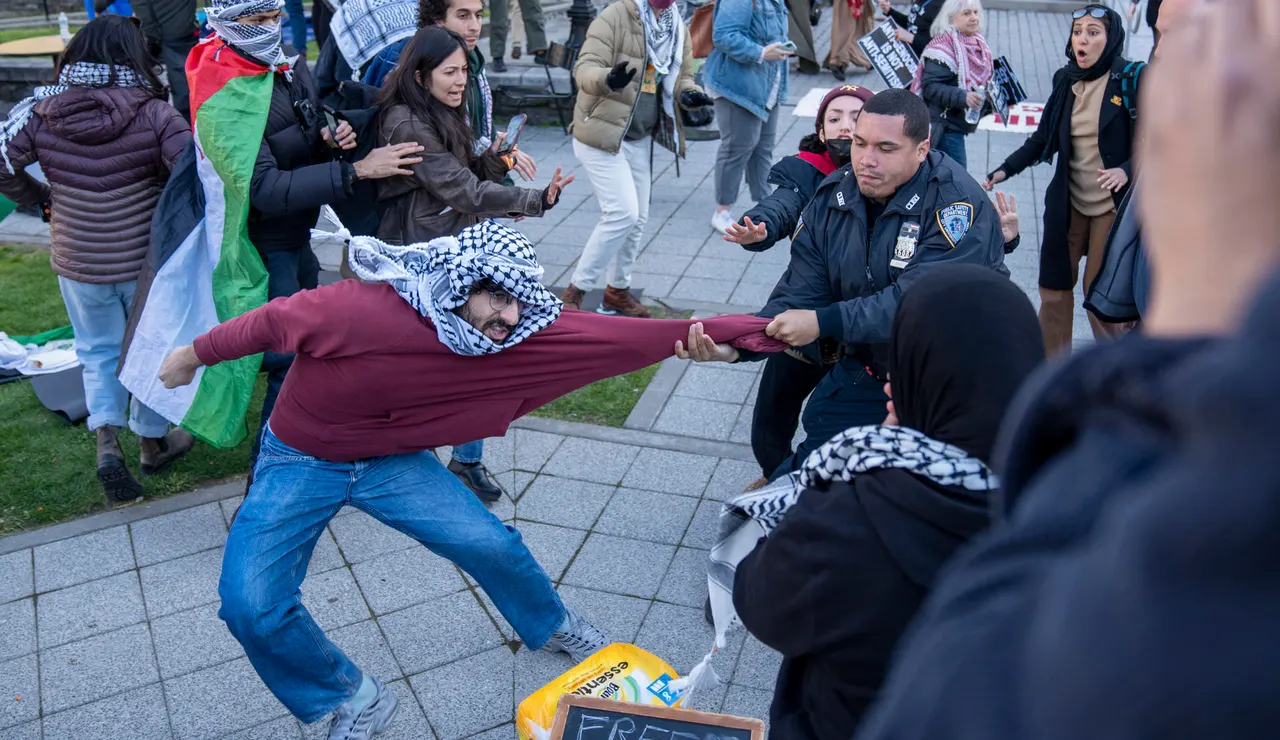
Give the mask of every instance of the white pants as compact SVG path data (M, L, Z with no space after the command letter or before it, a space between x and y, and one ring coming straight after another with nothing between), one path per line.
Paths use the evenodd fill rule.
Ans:
M602 274L608 286L621 289L630 288L632 268L640 248L642 232L648 216L651 185L649 142L647 138L637 141L624 140L618 153L614 154L586 145L575 139L573 143L575 155L584 168L600 205L601 217L586 244L577 264L572 283L584 291L605 287L601 282Z

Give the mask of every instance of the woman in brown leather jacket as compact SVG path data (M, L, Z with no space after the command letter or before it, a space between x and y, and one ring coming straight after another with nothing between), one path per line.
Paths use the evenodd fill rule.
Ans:
M540 216L554 205L562 188L573 180L573 176L562 177L558 167L550 185L541 190L508 186L500 184L510 167L496 151L502 137L491 147L477 153L474 134L466 122L464 104L468 65L465 41L457 34L439 26L420 29L405 48L400 65L388 76L378 102L383 112L378 127L378 145L414 142L424 146L421 163L411 166L412 176L379 181L376 188L383 212L377 236L388 243L408 244L456 234L462 229L487 218Z

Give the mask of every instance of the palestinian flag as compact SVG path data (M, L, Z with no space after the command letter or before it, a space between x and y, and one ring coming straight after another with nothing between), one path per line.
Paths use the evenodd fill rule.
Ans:
M187 60L186 71L191 91L194 141L171 175L153 218L151 252L136 293L119 376L126 388L143 403L208 443L223 448L236 446L247 436L245 416L261 362L261 354L201 370L192 384L169 391L157 377L167 354L221 323L266 303L267 273L247 231L251 177L265 128L274 80L268 68L240 56L215 37L196 46Z

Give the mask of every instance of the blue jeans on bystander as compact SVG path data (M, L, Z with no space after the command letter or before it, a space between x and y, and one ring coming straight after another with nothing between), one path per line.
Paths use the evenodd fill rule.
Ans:
M299 589L317 540L328 523L344 505L353 506L413 538L433 552L457 564L477 582L530 649L541 648L561 624L567 612L548 577L529 552L517 530L501 523L430 451L336 463L313 457L278 440L268 427L264 432L254 481L228 535L219 587L221 606L219 614L243 648L264 683L291 712L304 722L315 722L350 698L362 684L363 672L327 638L301 602Z

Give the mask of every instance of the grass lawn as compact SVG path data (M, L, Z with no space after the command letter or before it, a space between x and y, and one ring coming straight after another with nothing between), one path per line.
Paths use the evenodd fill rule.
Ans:
M55 24L50 26L6 29L0 29L0 43L34 37L56 35L59 33L58 28ZM74 34L77 28L73 27L69 30Z
M105 500L95 474L95 436L82 424L67 426L40 404L27 381L0 384L0 533L12 532L86 515L105 508ZM0 329L12 335L31 334L69 324L47 252L0 247ZM535 411L534 416L620 427L657 371L657 364L631 374L596 382ZM189 490L203 484L247 473L248 441L235 450L219 450L200 443L161 476L140 479L151 498ZM120 439L133 471L137 473L137 441L127 429ZM265 381L260 378L248 421L249 429L256 429Z

